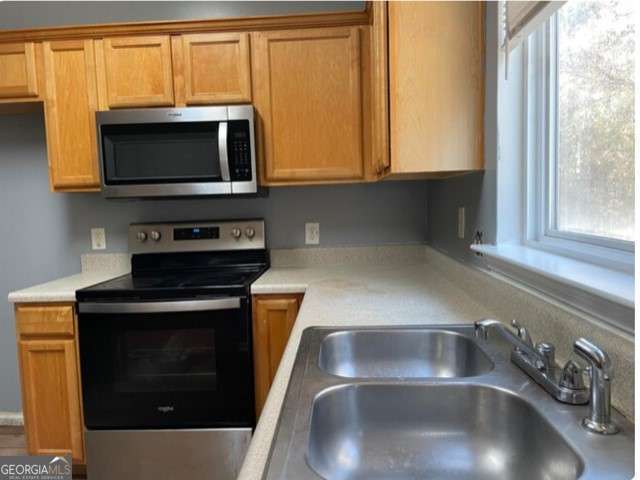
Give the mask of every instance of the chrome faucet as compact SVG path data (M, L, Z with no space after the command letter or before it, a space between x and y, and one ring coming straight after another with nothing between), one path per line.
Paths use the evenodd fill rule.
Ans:
M515 333L504 324L494 319L484 319L474 323L476 337L487 340L489 332L494 329L500 332L505 339L513 346L511 353L511 361L527 374L557 400L569 404L586 404L589 399L589 390L585 387L582 377L582 370L574 361L569 360L562 369L555 363L555 348L551 343L541 342L535 346L528 331L515 320L511 321Z
M619 431L618 427L611 421L611 382L613 378L613 369L608 355L600 348L584 338L580 338L574 344L574 352L587 361L590 367L590 384L591 400L590 413L589 417L583 419L582 425L590 431L601 434L614 434Z

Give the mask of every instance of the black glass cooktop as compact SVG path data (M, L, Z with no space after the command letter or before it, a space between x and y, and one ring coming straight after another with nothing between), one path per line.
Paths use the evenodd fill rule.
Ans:
M180 254L168 256L156 255L143 258L132 258L132 273L76 291L77 301L107 301L140 299L169 300L175 298L187 298L208 296L248 294L250 286L268 267L268 261L258 262L252 257L250 262L241 262L239 258L235 258L236 263L231 262L229 255L223 260L210 256Z
M125 298L154 299L165 299L222 294L235 294L240 293L247 289L254 280L258 278L262 271L244 272L189 272L164 274L157 276L145 276L135 277L129 274L80 290L76 294L78 301Z

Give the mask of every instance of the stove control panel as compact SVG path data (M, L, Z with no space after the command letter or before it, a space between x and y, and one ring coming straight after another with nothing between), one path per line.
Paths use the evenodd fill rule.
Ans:
M262 249L266 248L265 235L265 226L263 220L239 220L235 221L210 221L196 222L131 224L129 228L129 253L161 253L195 251L212 251Z

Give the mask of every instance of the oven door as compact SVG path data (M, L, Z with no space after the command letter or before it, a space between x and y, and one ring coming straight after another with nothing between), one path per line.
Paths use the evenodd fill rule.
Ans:
M85 423L87 429L116 429L236 427L253 427L255 422L253 384L252 351L249 300L245 297L225 297L207 300L127 303L79 303L79 329L80 357Z
M103 195L107 197L128 197L231 194L231 178L228 154L228 116L226 107L202 107L194 109L150 109L97 112Z

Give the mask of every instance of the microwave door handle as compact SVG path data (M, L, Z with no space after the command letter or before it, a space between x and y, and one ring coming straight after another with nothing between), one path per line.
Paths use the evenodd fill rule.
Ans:
M223 181L227 182L231 181L230 176L227 142L228 132L228 122L220 122L218 130L218 144L221 176Z

